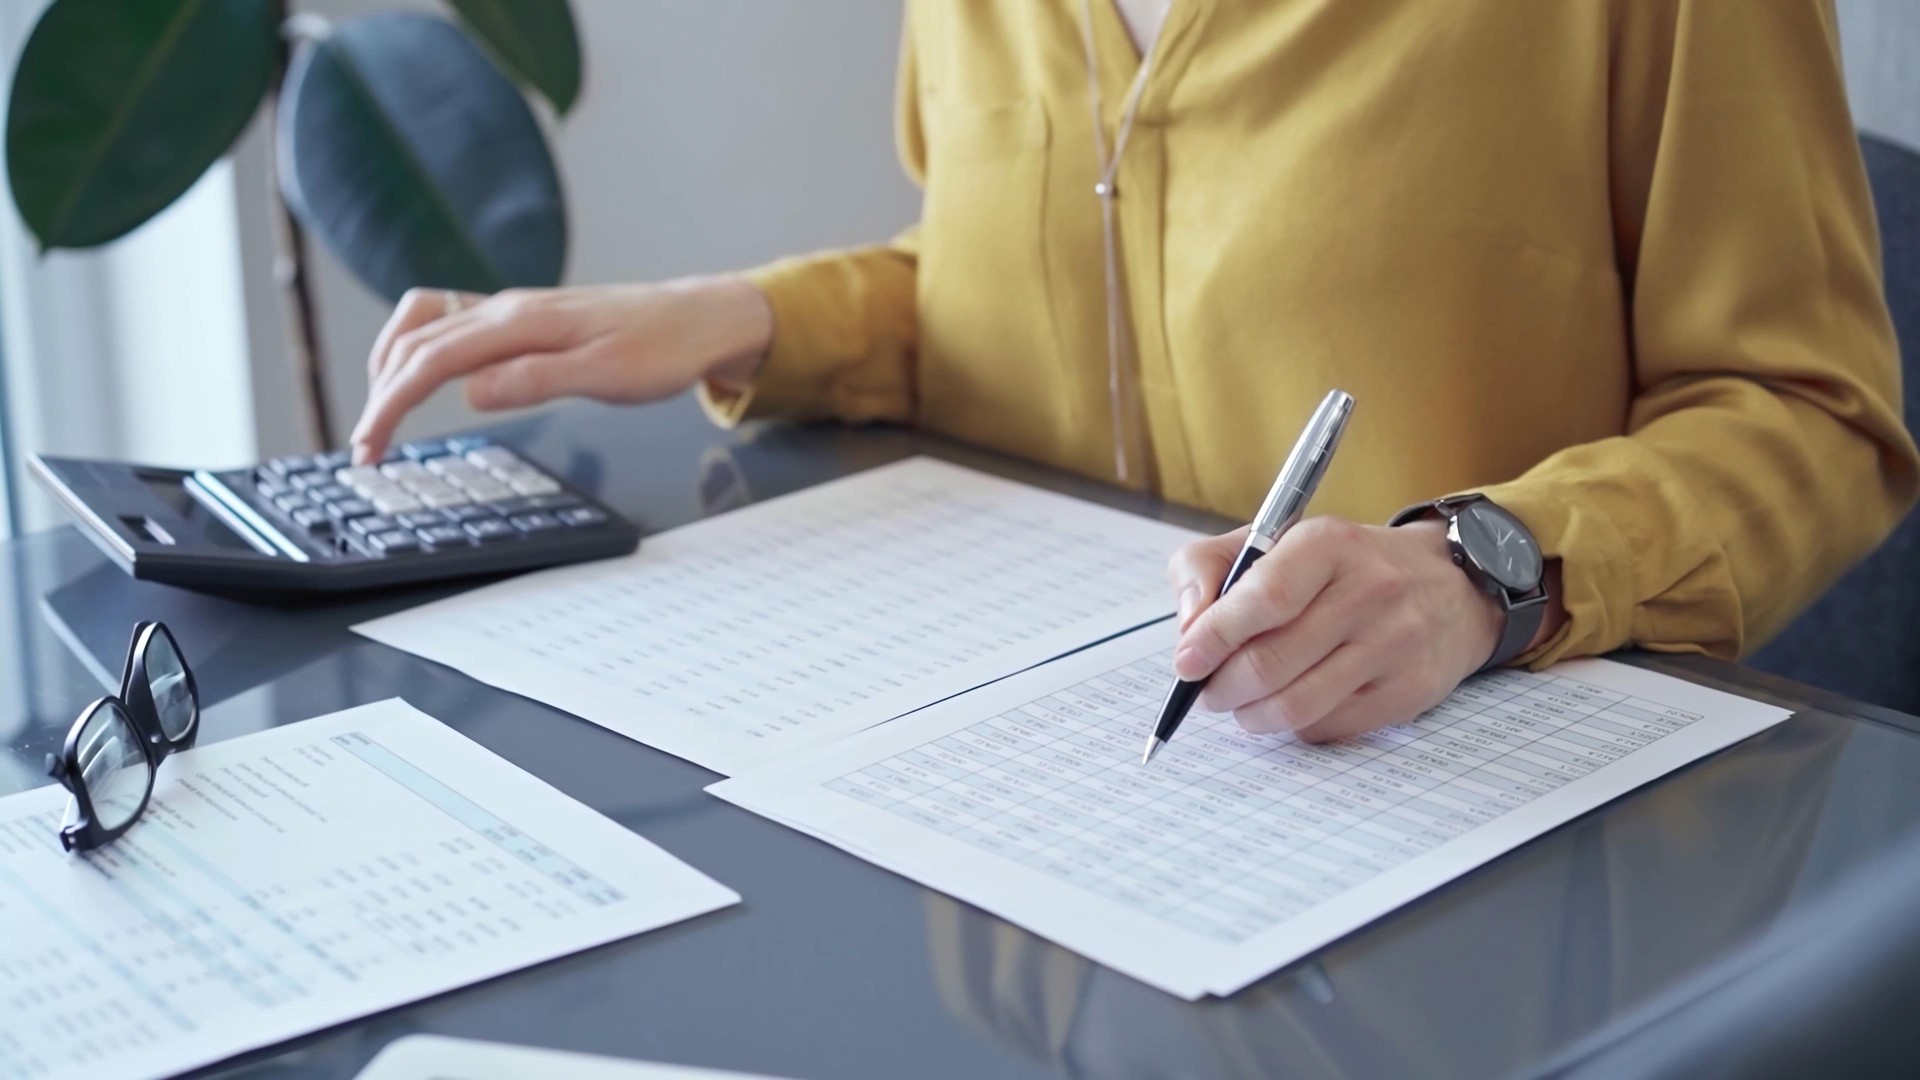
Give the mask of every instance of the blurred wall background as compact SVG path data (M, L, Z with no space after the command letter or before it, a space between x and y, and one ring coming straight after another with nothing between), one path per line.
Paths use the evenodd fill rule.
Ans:
M1836 0L1850 95L1858 127L1893 138L1920 151L1920 3L1913 0Z

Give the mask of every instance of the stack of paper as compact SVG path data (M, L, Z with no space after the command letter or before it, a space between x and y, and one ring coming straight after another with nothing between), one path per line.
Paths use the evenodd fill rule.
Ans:
M1164 570L1171 553L1197 533L925 458L916 457L647 538L633 556L525 576L355 627L361 634L457 669L482 682L528 696L727 775L788 756L1172 613Z
M1123 972L1188 999L1232 992L1527 840L1650 780L1779 722L1788 712L1635 668L1596 659L1568 663L1541 674L1501 672L1474 679L1416 722L1325 747L1243 733L1230 718L1196 712L1149 767L1139 765L1140 751L1168 682L1172 625L1163 622L711 788L713 793L990 911Z
M736 903L737 895L659 849L396 699L187 751L165 762L147 813L118 841L85 857L64 853L57 839L66 793L51 785L0 801L0 1077L168 1076L252 1049Z

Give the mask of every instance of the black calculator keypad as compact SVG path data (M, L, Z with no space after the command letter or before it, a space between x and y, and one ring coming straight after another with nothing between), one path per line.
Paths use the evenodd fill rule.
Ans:
M542 536L603 525L612 519L511 450L476 436L407 443L389 450L380 462L355 466L346 452L289 456L265 461L247 476L261 505L278 510L286 533L322 541L337 552L375 558L421 552L427 560L437 552L515 542L536 542Z

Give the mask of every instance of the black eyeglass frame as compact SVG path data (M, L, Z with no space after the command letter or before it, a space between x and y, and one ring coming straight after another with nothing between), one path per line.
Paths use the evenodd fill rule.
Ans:
M134 627L118 693L101 697L84 708L67 735L59 754L48 754L48 773L66 787L76 803L78 820L63 827L59 834L62 845L68 852L95 850L117 839L137 823L146 810L161 763L172 754L191 748L197 739L201 711L196 682L179 643L161 622L144 620ZM103 708L118 708L134 731L146 765L146 783L137 808L118 827L104 827L97 818L79 761L81 735ZM168 737L161 723L147 671L147 657L156 635L164 636L179 663L192 713L179 736Z

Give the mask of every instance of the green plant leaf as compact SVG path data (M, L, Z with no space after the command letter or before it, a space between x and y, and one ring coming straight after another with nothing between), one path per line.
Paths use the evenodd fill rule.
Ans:
M56 0L43 12L23 50L11 88L6 135L6 160L13 197L23 219L44 248L94 246L118 238L152 217L186 191L231 145L255 113L275 74L279 49L276 5L258 0L143 0L127 3L90 0Z
M465 34L443 18L417 13L382 13L346 21L328 35L301 43L283 88L277 152L283 193L294 214L369 287L392 300L411 287L426 286L489 292L506 287L556 284L564 267L566 212L551 154L526 98Z
M546 97L558 115L565 116L576 101L582 81L582 64L575 24L567 0L447 0L467 26L479 37L508 72Z

